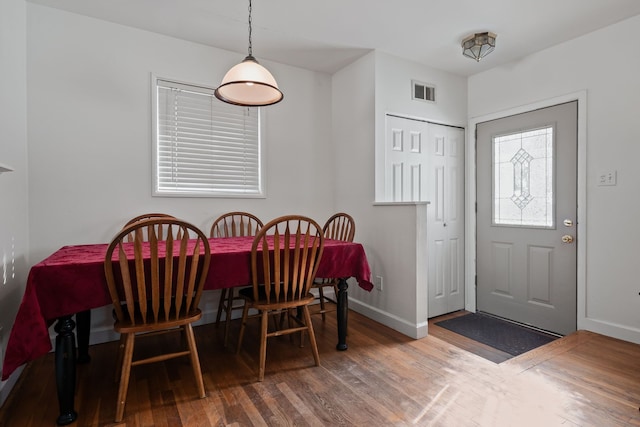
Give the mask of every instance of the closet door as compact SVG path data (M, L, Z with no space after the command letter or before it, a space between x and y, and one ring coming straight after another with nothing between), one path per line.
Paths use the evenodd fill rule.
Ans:
M431 202L428 208L427 236L428 240L428 275L429 297L428 316L433 317L463 309L465 300L464 295L464 129L430 123L427 141L428 159L427 199Z

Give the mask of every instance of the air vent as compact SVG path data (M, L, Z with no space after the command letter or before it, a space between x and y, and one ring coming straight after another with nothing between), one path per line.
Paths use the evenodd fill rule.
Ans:
M412 99L421 100L431 102L435 102L435 87L426 83L419 82L415 81L412 81Z

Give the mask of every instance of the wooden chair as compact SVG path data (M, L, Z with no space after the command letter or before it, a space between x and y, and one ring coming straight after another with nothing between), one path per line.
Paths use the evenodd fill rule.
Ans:
M160 213L147 213L135 217L131 219L124 225L123 229L133 224L151 219L170 218L176 218L173 216L168 214ZM129 236L128 234L126 241L129 242L133 242L134 238L133 232ZM145 229L144 235L147 236L149 231ZM159 234L162 236L162 233Z
M311 219L303 216L290 215L274 219L265 225L254 238L251 254L252 287L240 290L240 294L245 300L237 350L238 354L241 348L249 310L254 309L258 310L261 321L259 367L259 381L264 380L267 340L271 337L299 332L308 334L316 367L320 365L317 345L308 306L314 299L310 291L324 247L324 237L319 225ZM286 329L283 324L273 332L268 331L268 319L271 314L287 314L288 322ZM274 246L270 254L270 241ZM298 308L302 315L298 317Z
M165 217L137 222L121 230L114 238L108 248L105 257L104 268L115 317L114 330L120 334L117 374L120 378L115 421L120 422L123 417L131 367L189 355L200 398L206 397L192 324L203 316L198 307L210 261L210 250L207 237L193 225L174 218ZM148 335L170 331L182 331L187 343L187 348L155 356L133 361L134 345L136 335ZM134 235L133 245L126 240L130 234ZM164 234L164 239L159 239L158 234Z
M328 219L323 228L324 237L329 239L353 242L355 231L355 221L351 216L345 213L336 213ZM334 290L334 295L337 295L339 278L317 278L311 287L318 290L318 298L320 305L320 310L316 311L312 311L312 314L321 314L324 322L326 312L336 311L336 302L325 296L323 288L330 287ZM325 302L331 302L334 306L328 307Z
M259 218L252 214L244 212L230 212L222 215L213 222L210 233L210 237L215 238L220 238L244 236L255 236L258 231L262 228L263 224ZM224 311L225 318L224 347L227 347L231 316L233 310L240 310L244 307L236 305L234 308L234 301L245 301L235 293L234 288L223 288L221 291L216 319L216 326L220 324L221 315Z
M88 352L91 320L91 310L80 312L75 314L77 329L76 327L77 337L77 352L78 354L77 363L81 364L90 362L90 357ZM160 218L174 218L170 215L161 213L147 213L133 218L126 223L123 229L132 224L149 219ZM133 234L130 234L127 238L127 242L133 242ZM145 236L149 233L145 230Z

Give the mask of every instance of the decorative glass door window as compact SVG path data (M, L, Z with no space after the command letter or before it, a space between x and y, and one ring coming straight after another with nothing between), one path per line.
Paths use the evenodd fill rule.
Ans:
M553 126L493 137L493 224L512 226L554 228L554 149Z

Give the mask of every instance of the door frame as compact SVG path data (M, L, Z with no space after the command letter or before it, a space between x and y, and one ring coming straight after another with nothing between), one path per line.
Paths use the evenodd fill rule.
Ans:
M476 213L475 209L477 197L476 192L476 125L482 122L493 120L573 101L578 101L577 142L578 146L577 155L577 265L577 329L585 328L586 310L586 244L587 240L586 229L586 205L587 185L586 162L587 140L587 92L584 90L504 110L498 112L470 118L467 130L466 141L468 141L465 163L466 199L465 236L465 309L472 312L476 312Z

